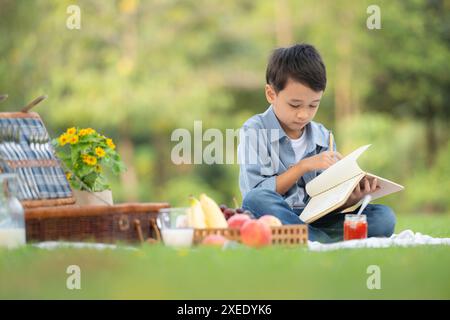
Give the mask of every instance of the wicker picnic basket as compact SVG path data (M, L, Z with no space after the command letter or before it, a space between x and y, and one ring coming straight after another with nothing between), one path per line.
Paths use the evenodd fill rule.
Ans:
M128 203L113 205L96 205L84 206L74 205L75 199L72 190L61 166L61 161L55 156L48 133L41 118L37 113L28 111L47 97L42 95L23 108L21 112L0 112L0 172L17 174L18 180L18 198L25 209L26 236L27 242L52 241L60 240L71 241L92 241L110 243L118 241L131 242L156 242L160 240L160 235L156 225L156 217L160 209L169 207L169 203ZM0 95L0 102L6 99L7 95Z
M147 242L151 243L160 241L160 234L156 224L156 218L160 209L169 207L169 203L126 203L109 206L105 205L79 206L78 205L68 206L52 207L30 208L25 211L26 221L26 234L27 242L50 241L58 240L69 241L90 241L106 243L122 242L133 243L140 243Z
M285 225L278 227L272 227L272 245L285 245L289 246L302 245L307 244L308 238L308 233L307 226L298 224L299 225ZM221 235L230 240L234 241L241 242L240 231L239 229L234 229L228 228L226 229L195 229L194 236L194 244L198 244L207 236L212 234L217 235Z

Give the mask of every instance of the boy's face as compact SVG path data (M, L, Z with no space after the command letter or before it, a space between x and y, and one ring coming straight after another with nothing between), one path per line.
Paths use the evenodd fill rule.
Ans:
M289 137L295 139L300 137L304 128L315 116L318 110L323 91L317 92L302 84L289 78L284 89L277 93L275 91L270 85L266 85L265 90L267 101L272 104L275 114L280 122L281 126Z

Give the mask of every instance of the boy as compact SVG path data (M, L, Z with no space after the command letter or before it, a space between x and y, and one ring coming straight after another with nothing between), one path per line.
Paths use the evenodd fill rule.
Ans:
M312 121L318 110L320 101L326 86L326 69L320 55L312 45L300 44L290 47L276 49L271 56L267 67L265 93L270 106L264 113L255 115L245 122L241 131L241 136L238 152L240 167L240 187L243 198L243 208L250 211L257 217L270 213L280 219L283 224L303 224L299 217L309 199L305 189L305 184L343 157L337 152L330 151L328 145L330 133L323 125ZM374 192L377 187L377 181L364 178L355 189L347 202L337 210L308 225L309 240L327 243L342 240L344 215L341 211L355 204L367 194ZM393 234L396 221L394 213L388 206L369 204L362 213L367 216L369 237L388 237Z

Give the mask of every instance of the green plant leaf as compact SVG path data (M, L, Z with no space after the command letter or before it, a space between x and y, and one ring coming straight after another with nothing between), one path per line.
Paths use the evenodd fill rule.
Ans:
M105 176L101 175L99 175L95 182L93 190L97 192L103 191L109 189L110 189L110 187Z
M56 155L59 159L64 160L62 161L68 160L70 161L71 159L70 155L62 151L56 151Z
M81 184L77 181L79 180L74 179L70 179L69 182L70 184L73 189L82 190Z
M99 175L95 172L91 172L91 173L83 177L82 180L89 188L93 189L94 187L95 182L98 176Z
M94 172L95 168L96 167L90 166L88 165L83 163L83 165L76 171L77 176L82 177L86 176Z

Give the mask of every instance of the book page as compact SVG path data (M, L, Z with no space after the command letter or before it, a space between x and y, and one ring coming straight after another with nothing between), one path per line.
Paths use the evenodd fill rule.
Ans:
M386 179L377 176L370 173L366 173L366 176L370 178L377 178L378 180L377 184L380 188L380 189L372 193L371 192L372 200L400 191L404 189L404 187L398 184ZM363 200L361 200L356 204L342 211L342 213L346 213L354 211L361 205Z
M370 173L366 173L367 177L372 178L377 178L378 182L378 186L380 186L380 189L372 193L371 192L372 200L373 200L387 195L393 193L403 190L404 188L403 186L393 182L387 179L379 177Z
M310 223L314 221L343 205L361 179L363 178L364 174L361 174L357 176L342 183L335 187L312 198L310 200L301 214L300 219L306 223Z
M357 149L327 169L318 176L309 182L305 187L306 191L310 197L313 197L348 180L353 178L363 172L361 168L358 165L356 161L360 155L370 147L370 145L366 145Z

